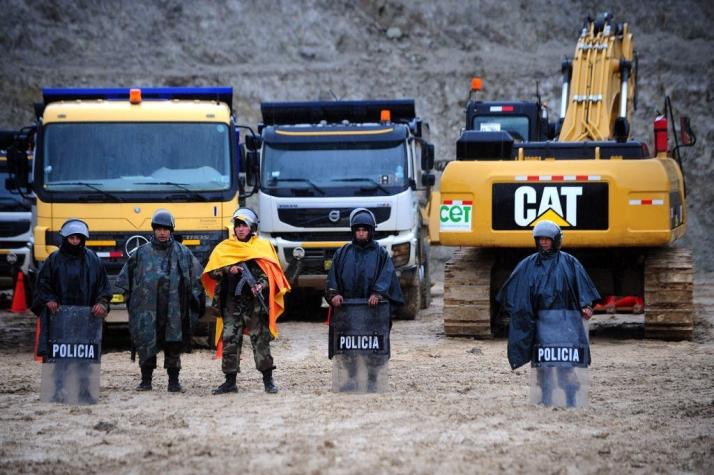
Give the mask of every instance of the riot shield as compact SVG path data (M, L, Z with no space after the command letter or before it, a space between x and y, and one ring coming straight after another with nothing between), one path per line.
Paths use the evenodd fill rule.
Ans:
M589 406L589 396L590 378L588 366L590 362L587 321L582 319L578 311L567 311L574 312L568 320L569 324L563 324L563 314L545 312L546 316L539 313L539 321L537 325L537 342L534 347L530 380L530 401L534 404L539 404L549 407L563 407L572 408Z
M346 299L341 307L335 308L330 323L329 353L333 361L332 378L332 388L334 392L352 392L356 393L373 392L386 392L389 386L388 365L390 354L390 309L388 301L382 301L375 307L370 307L365 299Z
M102 319L92 315L90 307L68 306L60 306L57 312L44 319L48 324L47 333L47 344L42 369L42 378L40 396L41 402L53 402L71 404L95 404L99 398Z

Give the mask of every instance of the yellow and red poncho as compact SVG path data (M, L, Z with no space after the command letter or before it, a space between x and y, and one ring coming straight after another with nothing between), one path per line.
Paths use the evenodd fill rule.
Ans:
M277 320L284 311L285 306L284 299L286 293L290 291L290 286L280 266L277 255L271 243L254 235L246 242L227 239L218 244L212 252L202 275L201 280L208 295L211 300L215 294L216 281L210 277L209 272L240 262L254 259L266 275L269 282L269 299L268 303L269 313L268 317L269 329L273 336L277 336Z

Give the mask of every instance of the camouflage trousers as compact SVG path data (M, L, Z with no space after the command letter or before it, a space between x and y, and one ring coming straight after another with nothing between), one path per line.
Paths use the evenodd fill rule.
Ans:
M173 342L164 343L163 349L164 353L164 369L174 368L181 369L181 363L180 357L181 353L181 343ZM149 358L140 366L149 369L155 369L157 366L157 355L155 354Z
M267 316L256 301L251 300L249 306L243 301L241 306L235 301L230 303L224 311L223 324L223 349L222 370L224 374L240 372L240 356L242 348L244 330L248 332L252 346L256 368L260 371L274 369L274 365L269 344L274 339L268 328Z

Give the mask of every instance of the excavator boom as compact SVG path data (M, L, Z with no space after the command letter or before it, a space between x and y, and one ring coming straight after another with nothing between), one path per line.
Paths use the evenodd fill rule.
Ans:
M634 104L636 81L636 55L630 30L628 24L613 24L609 15L604 14L596 21L587 21L576 46L575 53L569 65L567 59L563 66L563 107L560 113L563 121L559 137L560 142L575 142L613 140L624 141L629 137L629 122Z

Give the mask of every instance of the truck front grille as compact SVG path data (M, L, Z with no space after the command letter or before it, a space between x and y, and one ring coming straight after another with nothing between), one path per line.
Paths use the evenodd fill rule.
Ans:
M30 221L13 221L11 222L0 222L0 236L4 237L8 237L17 236L29 232L31 225Z
M354 208L284 208L278 209L278 217L281 222L298 227L312 228L317 227L349 227L349 216ZM374 207L369 209L374 213L377 224L388 220L391 212L391 207Z

